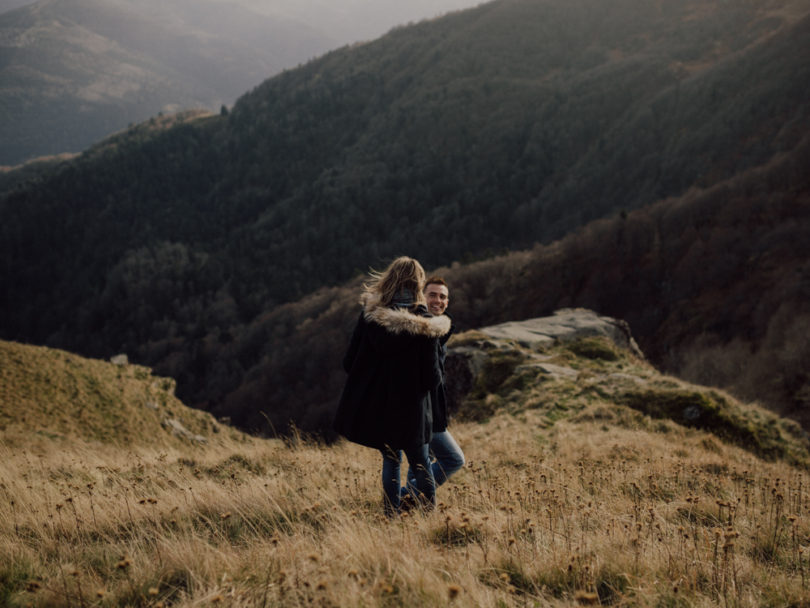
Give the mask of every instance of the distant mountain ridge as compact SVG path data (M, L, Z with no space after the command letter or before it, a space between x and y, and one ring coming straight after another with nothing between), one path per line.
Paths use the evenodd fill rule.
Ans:
M810 67L800 49L810 32L807 2L781 0L765 6L747 2L545 1L510 0L494 3L392 32L378 41L336 51L271 79L240 99L228 114L197 118L163 130L156 119L104 141L73 161L49 168L0 198L0 281L0 336L55 345L98 356L123 351L178 379L180 395L207 409L256 407L265 394L284 401L278 412L301 414L300 399L322 412L327 398L317 380L331 362L351 304L330 302L328 289L295 305L291 303L324 285L338 285L398 253L411 253L433 268L554 241L588 224L591 234L604 235L590 220L633 217L634 211L661 202L691 201L701 190L716 193L745 182L734 205L757 204L758 210L807 190L795 169L807 156ZM654 254L677 236L662 219L657 244L616 230L609 241L587 241L551 259L560 272L540 293L546 304L586 294L603 304L590 307L617 317L639 314L639 339L655 343L668 313L687 316L690 298L700 298L701 281L667 281L671 268ZM625 266L609 269L600 276L643 277L646 297L641 302L588 275L585 252L615 251ZM514 302L493 297L494 278L477 277L463 298L479 300L468 317L481 325L483 311L502 316ZM770 229L803 230L784 201ZM329 345L299 358L276 358L306 340ZM716 226L707 215L689 234L697 248ZM739 259L724 260L723 281L743 280ZM763 312L746 339L760 340L770 319ZM717 311L703 309L692 330L704 331ZM258 391L264 375L274 373L279 393ZM317 335L306 335L311 320L336 320ZM655 360L677 359L664 343ZM734 232L744 242L753 225ZM717 334L721 342L734 336L729 328ZM697 279L711 263L694 266ZM735 317L721 310L722 324Z
M0 101L4 108L4 118L0 125L0 139L4 140L0 164L15 164L33 156L79 151L112 132L161 113L196 108L219 109L220 104L230 104L240 94L272 74L310 58L335 45L336 41L304 24L278 18L272 19L235 5L212 0L189 3L179 0L169 2L117 0L44 0L0 15L0 47L4 56L0 72Z

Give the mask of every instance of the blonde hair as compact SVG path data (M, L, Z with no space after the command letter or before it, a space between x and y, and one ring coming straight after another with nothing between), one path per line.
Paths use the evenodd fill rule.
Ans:
M411 290L415 299L415 304L425 304L425 298L423 291L425 286L426 274L422 266L416 259L406 256L397 257L383 272L371 270L370 274L371 280L363 285L366 291L375 293L379 296L380 302L383 306L388 306L398 291L403 288Z

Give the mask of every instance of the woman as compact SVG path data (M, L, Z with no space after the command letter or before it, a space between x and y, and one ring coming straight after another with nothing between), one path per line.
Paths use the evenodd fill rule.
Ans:
M405 452L409 464L416 472L416 488L425 506L430 507L435 503L435 488L429 462L428 444L431 438L432 421L430 393L442 381L438 353L438 338L450 330L450 319L445 316L430 317L425 306L424 294L425 272L417 260L404 256L393 261L383 273L372 272L370 282L366 284L360 301L363 307L342 365L348 374L335 419L335 429L351 441L380 450L383 456L382 480L387 514L398 513L400 508L400 479L401 451Z

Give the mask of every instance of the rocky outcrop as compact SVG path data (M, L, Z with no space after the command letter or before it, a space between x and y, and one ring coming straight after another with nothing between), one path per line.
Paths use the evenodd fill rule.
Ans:
M195 434L188 430L178 419L168 418L162 421L162 425L174 435L198 443L207 443L207 439L200 435Z
M700 430L769 460L782 459L806 468L810 465L810 443L799 425L753 405L741 403L722 391L688 383L675 377L662 374L644 359L626 323L582 309L563 309L551 316L487 327L454 335L449 342L446 362L448 407L461 420L484 422L502 414L515 417L544 430L564 419L576 422L601 422L661 429L664 433L677 428Z
M550 316L512 322L486 327L457 336L450 342L446 364L446 391L451 412L457 410L465 397L477 386L483 384L484 388L497 382L501 377L526 368L530 368L551 378L576 379L578 373L575 369L549 361L543 350L557 345L596 338L609 341L617 348L643 359L643 354L633 338L628 324L621 320L600 315L590 309L560 309ZM582 347L596 349L589 355L596 358L611 356L606 350L600 353L597 339L589 345L583 342Z
M111 357L110 362L115 365L121 366L125 366L129 364L128 355L123 353Z

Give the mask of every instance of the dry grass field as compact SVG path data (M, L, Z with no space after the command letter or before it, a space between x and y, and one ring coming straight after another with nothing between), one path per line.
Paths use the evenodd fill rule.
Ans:
M344 442L329 446L299 436L262 441L229 431L209 434L209 441L126 444L80 438L0 444L0 605L72 607L121 606L155 607L228 606L563 606L578 605L647 606L810 606L810 489L806 466L762 457L713 433L652 417L630 407L576 392L554 382L545 391L572 394L564 412L550 416L536 391L526 408L501 408L483 421L454 422L452 430L467 454L468 465L438 491L438 506L433 512L411 512L391 521L382 516L379 457L374 451Z

